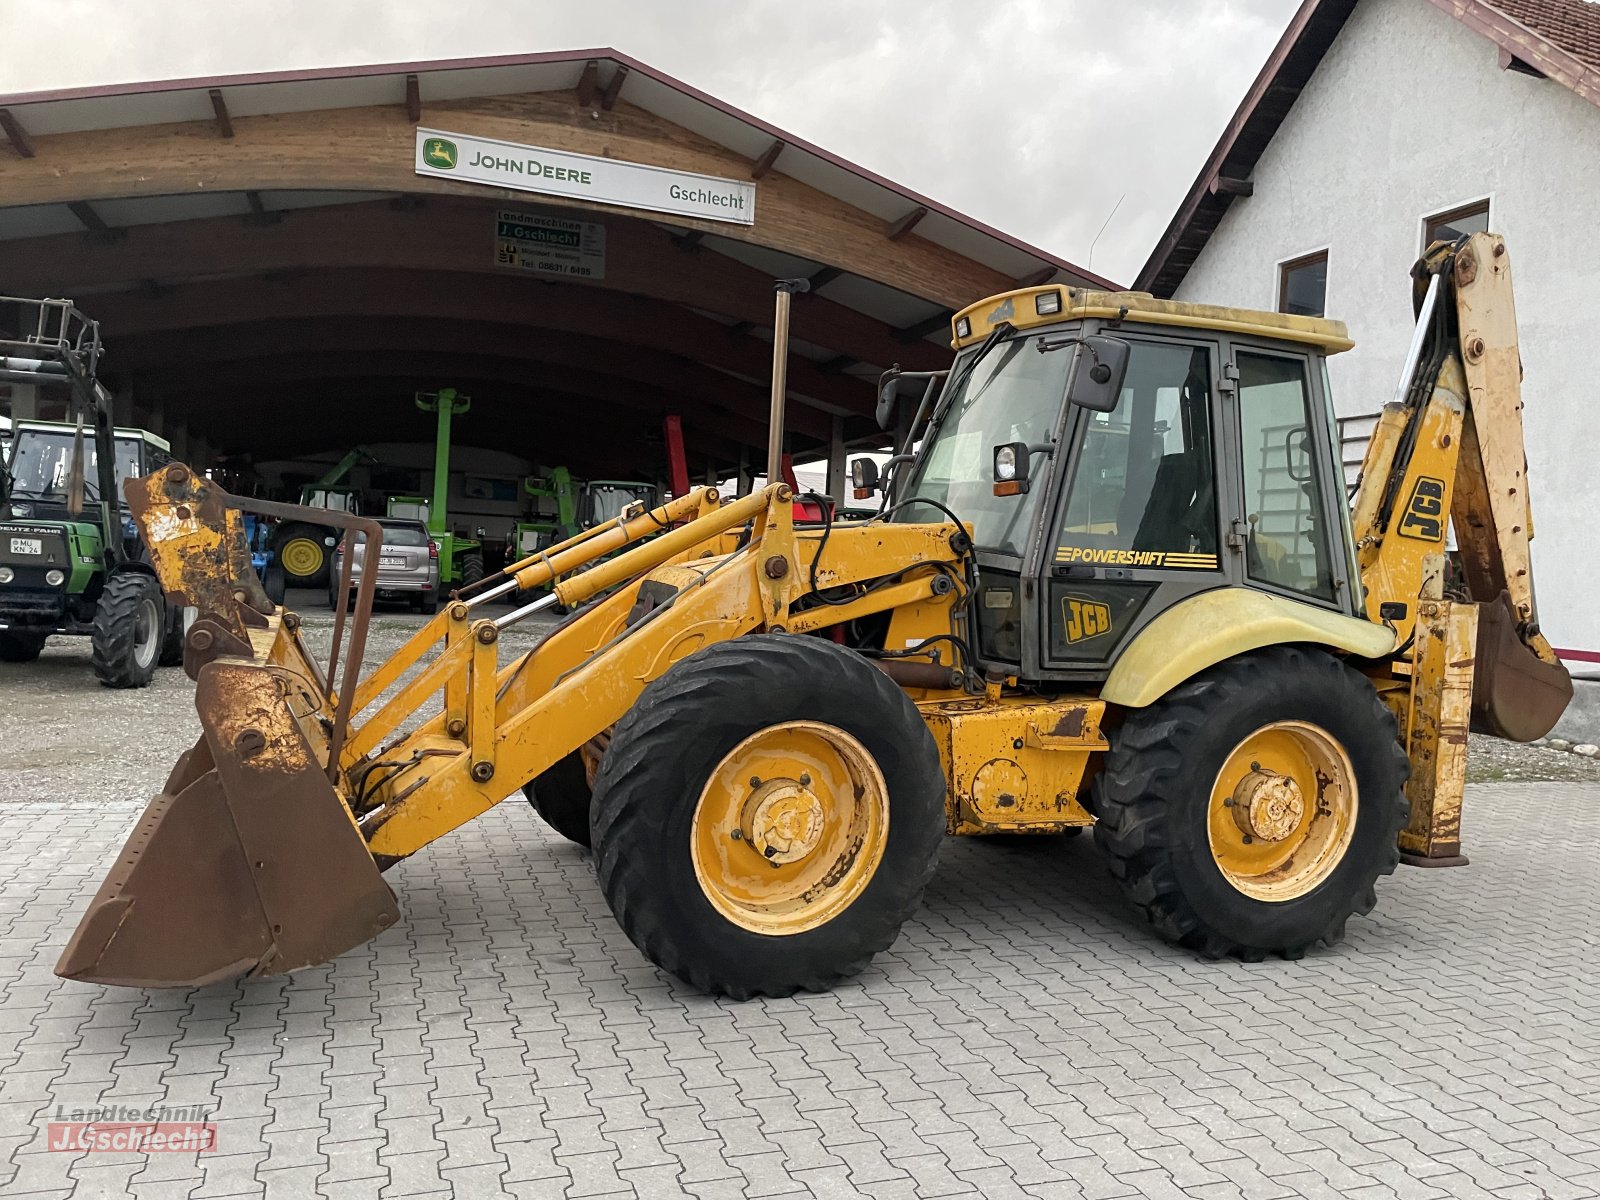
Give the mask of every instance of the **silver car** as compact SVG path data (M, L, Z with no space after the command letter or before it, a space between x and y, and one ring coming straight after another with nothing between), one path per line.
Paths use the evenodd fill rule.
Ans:
M430 536L426 526L416 519L378 518L383 531L376 582L376 598L409 601L417 611L430 614L436 611L440 584L438 545ZM354 538L350 585L352 602L364 568L364 535L354 531L338 542L332 556L329 579L329 607L336 606L345 557Z

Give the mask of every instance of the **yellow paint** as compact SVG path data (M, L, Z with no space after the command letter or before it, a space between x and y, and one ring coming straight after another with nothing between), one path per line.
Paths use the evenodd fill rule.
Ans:
M1271 645L1308 643L1330 647L1363 658L1377 658L1392 652L1397 639L1386 627L1293 600L1240 587L1225 587L1194 596L1161 613L1133 638L1116 660L1100 695L1105 701L1128 707L1146 707L1191 676L1234 656Z
M1460 854L1460 820L1464 791L1478 612L1477 605L1427 599L1418 606L1416 636L1412 651L1411 693L1407 721L1401 725L1413 769L1405 788L1410 807L1408 822L1399 839L1403 850L1426 858L1450 858Z
M279 556L285 569L292 575L304 578L313 575L321 568L326 556L324 547L312 539L305 537L297 537L286 542L279 551Z
M1254 900L1277 903L1303 896L1325 881L1345 855L1354 832L1359 799L1356 779L1346 751L1328 731L1306 721L1274 721L1246 737L1231 751L1212 784L1208 814L1208 840L1213 857L1228 884Z
M1011 695L992 699L987 697L929 698L917 704L937 744L947 780L947 827L951 833L1044 832L1093 823L1078 799L1091 756L1108 747L1099 727L1105 705L1090 696L1049 700Z
M1122 318L1129 322L1274 339L1312 346L1329 355L1352 348L1344 322L1238 308L1155 299L1150 293L1092 291L1055 285L1045 285L998 294L965 308L952 317L952 345L956 350L981 341L1001 322L1023 329L1093 318L1112 320ZM1037 296L1061 293L1061 311L1040 316L1036 310ZM970 320L970 331L966 337L955 336L954 330L963 318Z
M723 758L704 785L692 818L690 847L695 876L708 902L729 922L753 932L774 936L794 935L832 921L860 896L880 865L888 838L890 816L888 789L875 759L854 736L832 725L805 720L768 727L743 740Z

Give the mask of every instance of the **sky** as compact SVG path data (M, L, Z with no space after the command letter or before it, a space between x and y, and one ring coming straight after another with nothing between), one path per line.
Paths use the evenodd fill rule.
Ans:
M255 71L611 46L914 190L1123 284L1131 283L1295 9L1299 0L879 0L586 0L582 3L537 3L523 0L273 0L0 0L0 94L95 84Z

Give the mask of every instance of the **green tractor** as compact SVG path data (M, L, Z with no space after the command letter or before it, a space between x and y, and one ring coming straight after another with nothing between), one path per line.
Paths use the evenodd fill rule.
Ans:
M290 522L279 526L271 545L287 586L310 588L325 586L328 582L328 568L331 556L328 549L335 532L333 528L305 522ZM363 461L378 462L377 457L364 446L356 446L318 480L302 487L298 503L304 506L358 514L360 510L360 491L342 484L353 468Z
M169 606L120 492L124 480L149 474L173 461L168 443L148 431L113 427L110 397L95 378L102 351L98 323L87 319L70 301L0 298L0 322L16 313L15 327L0 326L0 381L68 388L70 422L13 420L9 458L0 476L0 662L27 662L36 659L51 634L90 636L94 675L107 687L134 688L148 686L158 665L175 665L182 656L182 612Z
M531 475L524 478L522 485L523 492L533 499L528 520L517 522L507 539L506 562L514 562L571 537L580 531L577 514L578 488L566 467L554 467L544 476Z

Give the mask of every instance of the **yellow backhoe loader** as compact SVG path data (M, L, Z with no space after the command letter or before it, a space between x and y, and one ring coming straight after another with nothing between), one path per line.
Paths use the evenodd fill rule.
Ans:
M1414 272L1417 329L1396 400L1384 410L1349 507L1323 360L1352 346L1340 322L1045 285L990 298L954 316L951 371L885 378L879 418L891 420L900 391L922 394L874 519L796 527L791 489L779 484L728 501L704 487L647 512L633 509L465 590L385 664L360 673L373 579L362 579L341 666L342 611L326 668L306 649L296 614L274 609L251 572L239 509L297 519L298 509L234 498L179 464L126 487L171 602L199 609L184 648L204 731L137 825L57 965L61 976L116 984L188 986L327 961L402 918L382 872L530 784L577 817L614 915L645 956L698 988L740 997L825 988L861 969L916 909L945 834L1048 833L1089 825L1114 874L1161 934L1206 956L1300 956L1375 905L1374 882L1398 864L1457 865L1468 727L1528 740L1550 728L1572 694L1570 680L1538 629L1529 560L1530 520L1509 257L1499 236L1435 245ZM524 654L500 661L500 631L556 604L573 610ZM772 453L780 449L788 286L779 284ZM486 601L553 583L548 596L491 619ZM1446 589L1447 532L1453 522L1465 589ZM318 512L379 543L382 529L357 517ZM880 483L865 459L851 472L861 492Z

